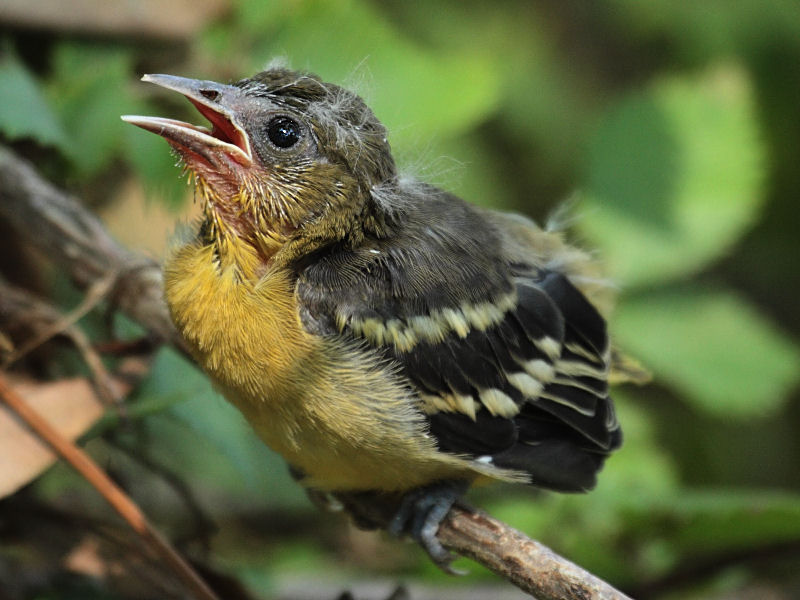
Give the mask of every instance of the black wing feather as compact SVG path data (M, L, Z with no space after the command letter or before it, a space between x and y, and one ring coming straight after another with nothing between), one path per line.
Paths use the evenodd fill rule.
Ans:
M476 456L490 456L508 449L516 444L518 436L518 430L513 421L504 418L494 417L485 411L479 411L474 421L465 415L454 413L437 413L429 416L431 433L437 438L439 448L444 451L463 454L465 445L469 446L470 452Z
M502 232L494 231L478 213L454 198L439 194L410 214L391 238L374 240L360 248L328 248L328 254L298 270L298 298L306 327L320 334L360 336L353 324L365 319L397 320L405 326L414 316L431 316L445 309L458 310L464 302L479 305L514 293L516 301L499 319L484 327L471 326L466 336L451 330L439 341L419 338L409 349L365 339L399 367L409 382L425 396L471 395L479 409L472 415L426 408L431 432L442 451L473 457L502 468L527 471L533 484L555 489L577 491L590 488L605 456L622 442L607 389L608 338L604 319L563 274L527 265L507 263L500 253ZM516 415L493 414L482 393L493 389L516 403ZM449 223L447 228L435 228L441 222ZM540 386L525 387L532 381Z
M548 296L545 290L540 288L530 279L518 278L517 291L518 301L516 309L513 314L526 333L531 342L546 337L559 341L563 339L564 333L564 319L554 299Z
M546 273L539 284L547 294L559 308L568 323L565 342L575 341L584 345L598 357L602 356L608 344L606 322L599 314L593 305L572 285L564 274L550 271Z

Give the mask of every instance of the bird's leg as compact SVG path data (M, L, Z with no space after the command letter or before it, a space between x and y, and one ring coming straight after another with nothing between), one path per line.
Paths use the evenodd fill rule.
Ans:
M425 549L435 564L449 574L465 574L449 566L455 557L441 545L437 537L439 527L453 505L461 498L468 488L470 482L464 481L445 480L414 489L404 494L372 492L337 492L333 494L350 515L357 527L369 530L384 528L391 534L397 537L410 536Z
M464 574L463 572L453 569L450 565L455 556L443 547L436 535L440 525L456 501L460 499L469 487L469 481L441 481L436 483L410 491L403 498L398 509L387 528L390 533L398 537L409 535L424 548L435 564L449 574Z

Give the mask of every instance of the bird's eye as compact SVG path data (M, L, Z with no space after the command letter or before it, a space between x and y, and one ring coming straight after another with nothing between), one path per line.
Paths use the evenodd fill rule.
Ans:
M271 143L277 147L283 149L287 149L297 144L301 136L301 126L294 120L285 116L279 116L271 119L267 126L267 134Z

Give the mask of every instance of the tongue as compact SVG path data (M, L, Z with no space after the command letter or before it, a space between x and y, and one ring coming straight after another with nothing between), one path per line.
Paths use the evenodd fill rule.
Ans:
M248 152L246 144L241 134L226 117L207 106L200 103L190 98L188 98L201 114L210 121L213 126L211 134L222 141L236 145L246 153Z

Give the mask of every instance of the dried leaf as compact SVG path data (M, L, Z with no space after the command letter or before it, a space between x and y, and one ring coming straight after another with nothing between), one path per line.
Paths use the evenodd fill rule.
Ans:
M13 388L60 433L69 440L74 440L88 429L102 414L104 409L89 381L84 378L74 378L45 383L18 379L12 380ZM11 494L36 477L56 461L56 456L43 442L4 405L0 405L0 498Z

